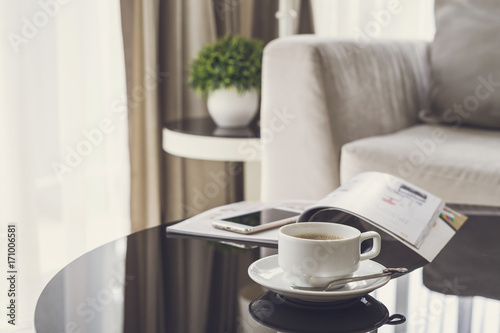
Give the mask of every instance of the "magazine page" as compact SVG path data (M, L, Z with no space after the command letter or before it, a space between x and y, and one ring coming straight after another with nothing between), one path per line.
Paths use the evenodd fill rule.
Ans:
M365 172L355 177L323 199L300 217L299 221L311 220L311 212L320 207L333 207L350 213L376 224L417 248L421 245L431 226L435 222L445 204L441 199L422 189L398 178L390 175L378 172Z

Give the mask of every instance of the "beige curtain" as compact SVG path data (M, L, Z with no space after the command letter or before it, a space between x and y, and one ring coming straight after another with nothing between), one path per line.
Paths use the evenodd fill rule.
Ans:
M154 0L122 0L121 5L127 85L127 96L129 120L129 140L131 176L131 230L135 231L161 223L160 176L160 164L161 152L160 139L161 127L159 122L158 105L158 85L166 78L158 69L158 14L159 2Z

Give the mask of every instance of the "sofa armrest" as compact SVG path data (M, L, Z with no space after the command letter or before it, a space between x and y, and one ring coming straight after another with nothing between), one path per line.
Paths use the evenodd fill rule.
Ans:
M360 138L390 133L408 127L417 122L418 111L426 107L429 77L428 58L428 43L420 41L374 41L362 45L353 41L341 40L302 35L272 41L264 50L262 81L261 121L262 151L262 186L261 199L266 200L293 199L319 199L339 186L339 172L340 150L343 144Z

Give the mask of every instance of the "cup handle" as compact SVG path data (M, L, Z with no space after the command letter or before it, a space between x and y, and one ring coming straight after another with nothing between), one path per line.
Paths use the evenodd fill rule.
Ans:
M365 240L372 238L373 240L373 246L371 250L369 252L360 254L360 260L365 260L370 259L375 257L380 253L381 247L381 239L380 235L376 232L372 231L367 231L369 232L365 232L360 235L360 252L361 250L361 243Z

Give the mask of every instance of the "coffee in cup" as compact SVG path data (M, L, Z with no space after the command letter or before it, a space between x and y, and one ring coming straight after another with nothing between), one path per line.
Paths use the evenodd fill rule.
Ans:
M303 234L295 235L294 237L307 239L320 240L325 240L342 239L342 237L334 234L320 233L306 233L308 234Z

